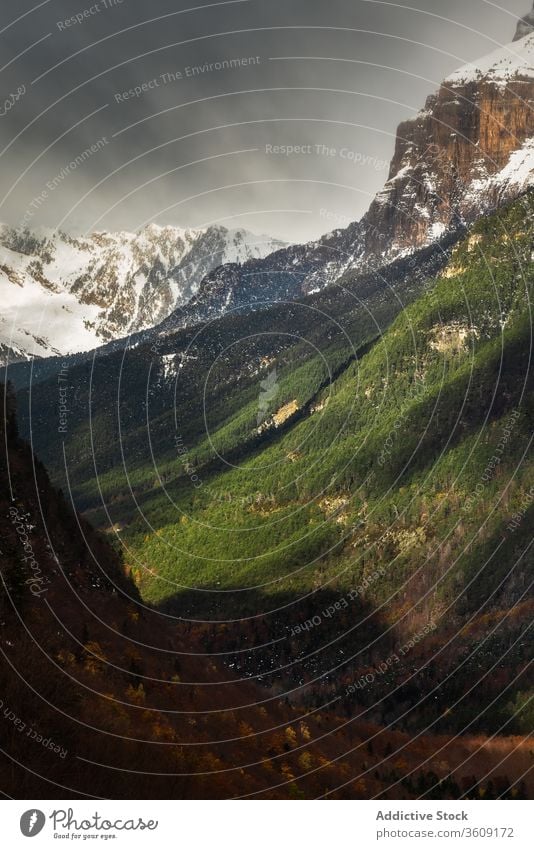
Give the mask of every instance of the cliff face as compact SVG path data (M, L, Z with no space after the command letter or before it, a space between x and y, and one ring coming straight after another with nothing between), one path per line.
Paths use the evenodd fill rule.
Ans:
M366 253L388 256L404 250L412 250L439 238L446 230L460 222L469 223L482 214L517 195L531 182L534 171L534 148L531 141L534 131L534 35L532 33L473 64L460 69L442 84L437 94L430 96L422 113L399 126L395 150L388 181L373 203L367 215Z

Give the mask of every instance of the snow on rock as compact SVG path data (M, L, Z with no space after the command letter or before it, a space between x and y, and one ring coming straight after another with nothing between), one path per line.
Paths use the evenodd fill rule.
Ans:
M512 154L508 163L493 179L498 185L519 187L521 189L531 185L534 180L534 139L531 138L526 140L522 148Z
M60 231L42 229L34 231L13 229L6 225L0 225L0 293L3 309L0 325L0 358L5 359L9 350L16 356L66 354L90 350L104 343L153 326L163 320L175 309L186 304L198 290L201 281L210 271L226 262L244 262L252 258L261 258L285 245L281 242L240 229L232 230L219 226L194 230L151 224L136 233L122 232L96 232L86 236L74 237Z
M473 63L468 63L460 68L445 80L445 86L455 86L486 79L505 86L511 80L517 78L534 78L534 31L519 41L512 42L496 50Z

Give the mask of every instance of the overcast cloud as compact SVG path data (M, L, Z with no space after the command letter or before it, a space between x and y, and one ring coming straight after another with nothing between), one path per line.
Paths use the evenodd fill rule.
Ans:
M483 0L412 0L405 5L369 0L247 0L203 5L192 0L95 0L30 2L23 0L0 10L2 99L12 104L0 118L2 160L0 221L43 225L78 231L98 229L137 229L150 221L195 227L217 222L269 233L290 241L309 239L332 228L325 215L338 216L339 222L358 219L386 178L398 122L413 115L448 72L512 39L518 17L528 12L529 0L508 0L506 7ZM300 151L286 156L283 146L300 146Z

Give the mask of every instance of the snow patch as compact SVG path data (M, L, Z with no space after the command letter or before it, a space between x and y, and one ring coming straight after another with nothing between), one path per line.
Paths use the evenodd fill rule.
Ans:
M511 80L518 77L534 78L534 32L518 41L505 45L473 63L468 63L449 76L445 81L445 85L458 85L478 81L484 78L499 83L502 89Z

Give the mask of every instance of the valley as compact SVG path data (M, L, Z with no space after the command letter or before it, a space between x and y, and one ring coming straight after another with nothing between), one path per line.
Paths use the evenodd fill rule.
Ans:
M417 115L399 125L388 179L361 219L302 245L214 226L199 231L149 225L136 233L96 233L82 239L56 231L42 235L3 226L0 235L0 281L11 293L0 338L4 405L0 639L10 746L0 759L3 791L31 798L65 789L76 798L475 799L532 799L533 647L534 398L532 312L534 273L534 128L533 15L520 21L515 41L449 75ZM44 767L45 748L16 735L23 703L25 723L66 753ZM40 335L47 301L60 318Z

